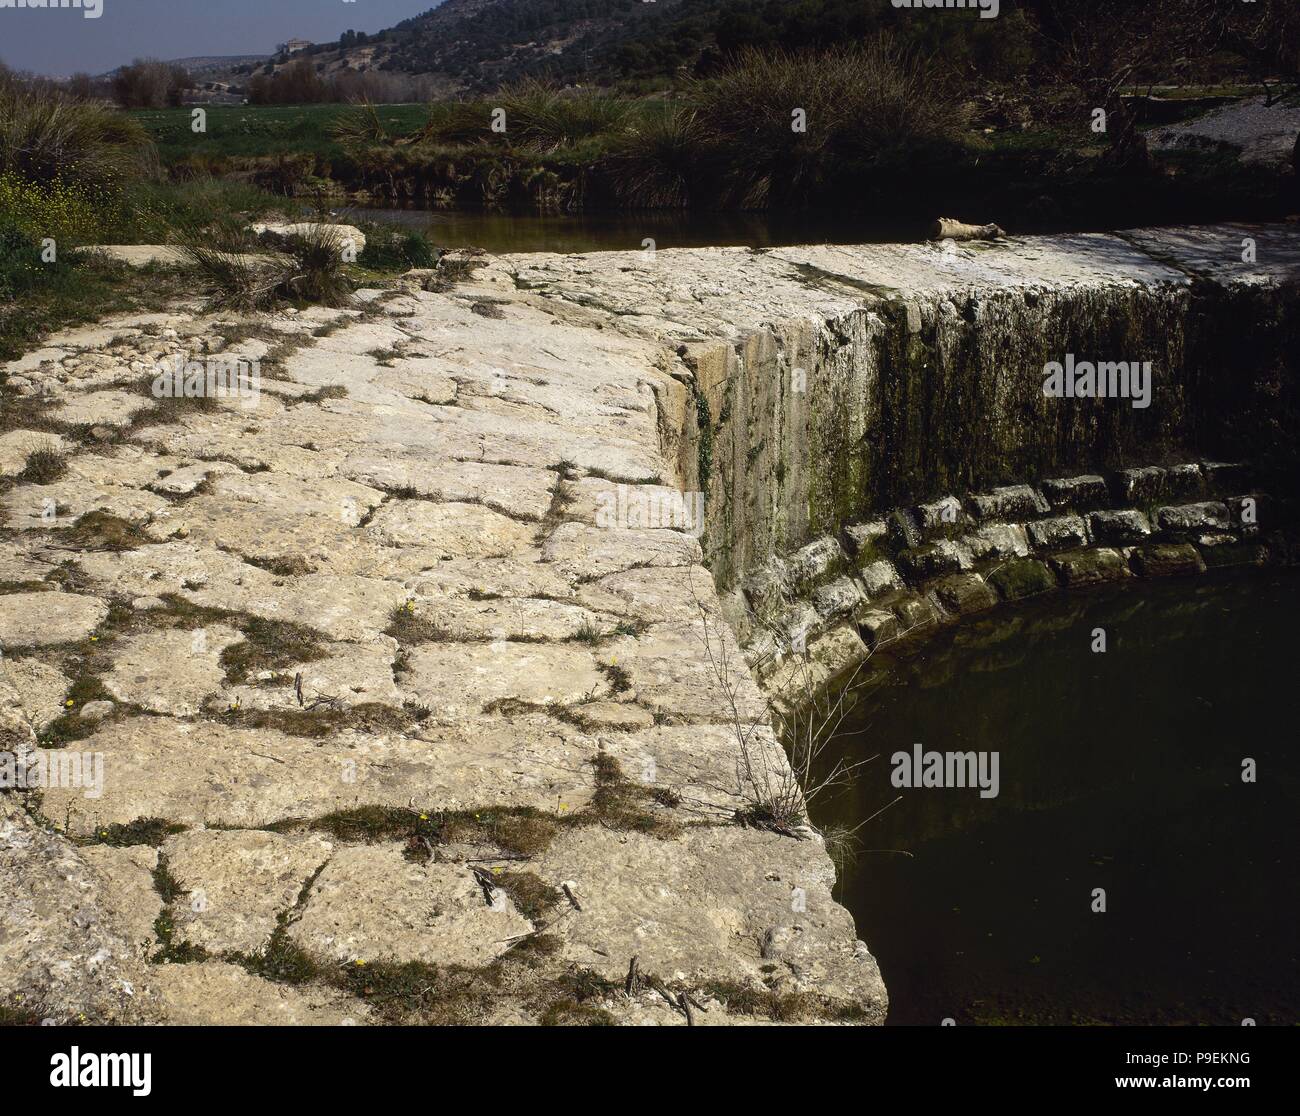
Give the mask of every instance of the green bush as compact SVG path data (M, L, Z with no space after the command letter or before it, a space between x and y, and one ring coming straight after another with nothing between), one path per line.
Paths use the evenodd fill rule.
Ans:
M552 84L530 79L501 90L491 101L492 106L504 109L507 136L514 145L545 152L576 145L585 140L617 134L626 126L632 111L628 102L593 91L563 91Z
M366 247L356 260L361 266L378 271L433 267L438 258L436 250L424 235L414 230L396 228L390 225L366 223L363 228L366 238Z
M693 195L699 192L696 184L701 171L704 136L693 108L674 108L646 114L615 140L607 165L615 191L627 205L650 208L674 208L686 206Z
M197 267L206 281L212 306L242 312L268 308L283 300L338 307L352 304L352 287L345 268L344 241L336 231L322 226L307 234L283 238L270 253L266 243L259 242L237 217L226 215L211 223L194 225L178 230L177 238L188 261Z
M905 164L910 153L956 144L967 120L959 98L938 73L915 56L902 53L883 40L812 54L747 49L713 80L696 80L687 88L683 112L692 112L702 138L700 157L719 196L715 200L748 207L827 200L851 192L861 174ZM793 109L802 109L806 131L793 128Z
M51 87L38 84L26 86L13 81L0 84L0 174L15 174L31 182L62 182L110 193L119 191L157 164L147 133L136 121L105 104L76 100Z
M69 265L65 262L51 264L43 263L38 240L14 222L0 219L0 301L11 301L46 282L50 278L50 268L66 269Z

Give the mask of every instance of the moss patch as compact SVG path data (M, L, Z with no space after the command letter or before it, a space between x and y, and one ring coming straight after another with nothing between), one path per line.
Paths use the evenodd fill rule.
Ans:
M115 847L123 847L143 845L159 847L167 837L187 831L185 825L154 817L143 817L126 824L115 823L105 826L97 827L90 839L90 843ZM159 877L155 873L155 886L159 885Z
M636 831L663 838L675 835L680 827L673 820L650 808L652 803L658 804L654 792L628 779L624 774L618 760L602 751L593 760L596 787L591 804L590 818L612 828ZM588 815L579 815L578 820L582 820Z
M371 843L381 841L402 840L422 845L425 840L434 845L457 843L478 843L529 858L543 853L559 831L561 823L551 816L529 807L511 809L449 812L427 811L396 807L365 806L333 813L308 821L288 821L269 827L276 832L303 828L327 832L340 840Z
M80 550L117 552L134 549L155 543L139 527L122 518L100 510L94 510L84 514L76 520L72 526L63 530L59 540Z
M1044 563L1031 559L1016 559L1006 563L990 573L986 578L1004 599L1015 600L1049 591L1056 588L1056 579Z
M218 715L220 721L232 727L250 729L273 729L289 735L322 738L347 729L370 733L409 732L428 716L428 710L410 704L400 709L378 703L363 703L349 707L324 705L320 707L282 710L249 710L233 707Z
M293 665L317 660L325 656L324 635L303 625L251 616L244 619L239 625L244 635L244 640L225 648L220 660L229 682L238 684L263 671L273 671Z
M493 883L505 891L520 914L534 923L539 923L563 897L560 890L546 883L534 873L519 871L503 871L493 875Z

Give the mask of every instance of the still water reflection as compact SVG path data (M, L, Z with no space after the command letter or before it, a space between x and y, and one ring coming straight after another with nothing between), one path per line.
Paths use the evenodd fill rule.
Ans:
M1077 1023L1295 1023L1300 1016L1297 952L1298 723L1297 634L1300 630L1300 577L1254 573L1060 598L963 627L923 645L910 659L872 660L878 669L840 742L854 756L875 756L851 791L812 810L818 825L853 825L899 798L858 833L861 852L843 870L838 892L878 960L891 995L891 1023ZM982 800L977 789L900 789L891 782L891 755L919 743L929 750L999 752L999 795ZM1242 763L1249 757L1258 765L1257 782L1242 782ZM1106 913L1092 912L1096 888L1105 889ZM1107 633L1105 653L1090 650L1099 627Z

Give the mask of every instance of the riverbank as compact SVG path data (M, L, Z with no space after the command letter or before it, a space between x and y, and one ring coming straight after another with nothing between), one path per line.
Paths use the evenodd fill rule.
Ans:
M1241 144L1250 149L1252 128L1284 128L1294 111L1284 105L1235 117L1216 100L1198 109L1206 121L1224 116L1251 122L1231 141L1206 124L1216 140L1197 142L1197 123L1158 126L1157 120L1185 114L1189 99L1174 98L1169 111L1147 106L1152 159L1144 164L1117 164L1101 136L1040 124L972 128L962 112L942 126L930 120L908 123L901 134L868 141L856 152L824 134L800 144L799 134L711 134L699 120L700 110L669 99L632 100L592 95L565 98L540 88L491 100L418 106L211 106L201 135L193 132L188 108L132 113L153 139L168 173L179 179L216 175L248 182L282 195L329 198L337 204L512 213L593 213L659 209L714 213L747 210L855 215L885 212L896 222L928 222L948 212L992 221L1015 233L1082 231L1157 223L1201 223L1219 220L1276 220L1299 209L1291 159L1241 159ZM784 183L778 168L784 164L800 181ZM853 134L847 120L826 127Z

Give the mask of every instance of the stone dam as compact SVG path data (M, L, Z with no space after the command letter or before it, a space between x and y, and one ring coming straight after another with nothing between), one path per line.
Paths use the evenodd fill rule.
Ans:
M4 368L0 573L0 1005L10 1017L103 1023L882 1023L888 997L869 947L832 895L835 865L810 824L773 824L768 799L793 785L783 737L812 690L828 689L878 647L1044 591L1296 559L1286 509L1295 481L1300 228L1223 226L933 245L672 250L567 256L454 254L345 310L307 309L240 317L186 304L66 331ZM1045 365L1070 360L1150 364L1150 404L1044 395ZM154 377L175 361L239 360L259 370L254 393L157 399Z

